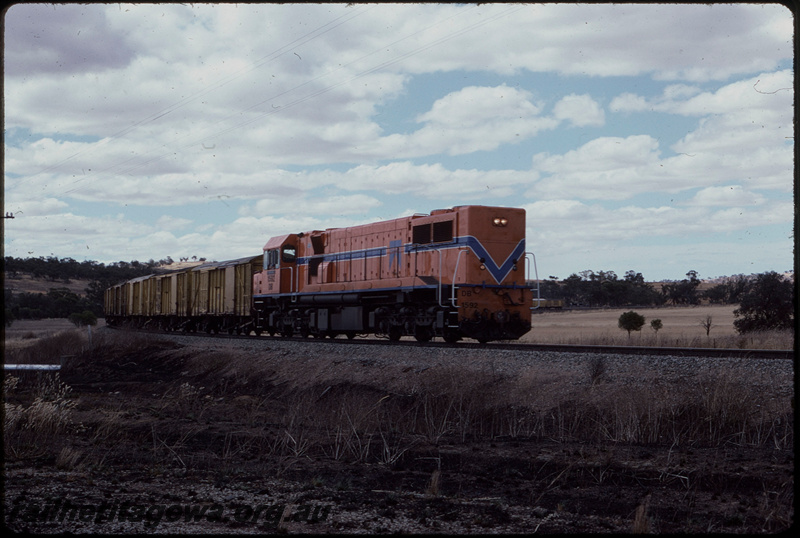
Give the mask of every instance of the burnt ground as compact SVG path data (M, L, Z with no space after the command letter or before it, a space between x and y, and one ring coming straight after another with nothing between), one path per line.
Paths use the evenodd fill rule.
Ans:
M732 533L778 532L792 527L794 458L791 448L768 443L756 447L727 442L714 447L590 441L438 430L435 435L400 431L400 422L383 430L369 430L353 411L344 423L323 422L309 410L320 404L331 410L342 401L360 397L366 402L382 401L384 392L363 384L320 385L316 391L301 390L276 371L231 371L226 356L206 354L165 341L151 341L79 355L66 362L59 376L70 388L22 378L5 399L13 405L30 406L37 396L71 412L69 423L44 422L38 427L11 427L5 432L4 523L11 531L49 532L334 533L581 533L585 532Z

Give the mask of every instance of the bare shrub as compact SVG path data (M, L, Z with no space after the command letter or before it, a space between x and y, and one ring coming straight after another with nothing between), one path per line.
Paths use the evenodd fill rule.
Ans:
M647 534L651 533L650 517L648 515L648 511L650 496L648 495L640 505L636 509L632 526L631 532L635 534Z
M16 429L18 425L22 420L24 415L24 407L20 405L4 402L4 433L10 432Z
M602 355L596 355L589 361L588 370L591 384L597 384L606 381L608 377L607 370L606 357Z
M32 404L23 413L24 421L22 427L33 431L37 434L43 437L49 437L64 430L71 422L71 412L75 406L75 402L66 400L48 401L37 397Z
M71 388L60 380L57 374L53 376L45 376L33 390L35 397L29 405L4 402L4 439L6 455L18 456L24 453L39 454L46 450L51 439L56 435L65 431L72 423L72 414L77 402L70 399ZM17 385L11 381L10 385Z
M76 355L82 352L86 346L87 341L83 331L78 330L62 331L54 335L39 339L30 345L24 347L8 349L5 358L5 363L32 364L59 364L65 356Z
M64 447L60 452L56 459L55 464L58 469L67 470L72 470L78 467L78 463L84 455L80 450L70 447Z

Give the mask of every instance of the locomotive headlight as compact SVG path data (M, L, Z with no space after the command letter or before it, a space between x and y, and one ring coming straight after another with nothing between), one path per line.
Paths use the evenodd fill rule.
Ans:
M506 218L496 217L493 220L493 224L494 226L503 227L507 225L508 224L508 220Z

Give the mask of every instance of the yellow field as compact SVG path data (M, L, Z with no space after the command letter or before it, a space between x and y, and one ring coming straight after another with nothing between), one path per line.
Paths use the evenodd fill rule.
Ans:
M733 312L739 305L710 306L646 308L633 308L550 311L534 313L532 321L533 329L520 340L526 342L565 344L651 345L713 347L732 347L778 349L791 349L793 345L791 332L783 333L761 333L742 336L736 332L733 323L735 317ZM619 315L631 309L645 317L645 324L641 331L632 333L629 340L627 332L617 327ZM661 319L663 328L656 333L649 324L654 319ZM710 315L712 324L709 336L702 324Z

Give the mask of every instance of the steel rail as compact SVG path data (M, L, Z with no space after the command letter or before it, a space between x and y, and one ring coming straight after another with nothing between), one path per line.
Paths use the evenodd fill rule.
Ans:
M681 357L735 358L748 359L794 359L795 354L794 350L722 348L661 347L630 346L547 344L496 341L483 344L463 341L450 344L442 341L418 342L409 338L405 340L390 342L388 338L372 337L367 338L359 337L353 339L341 338L314 338L240 335L174 332L142 330L144 332L166 335L188 336L225 339L244 339L252 341L277 342L283 341L292 342L305 342L309 344L360 345L377 345L458 349L491 349L526 353L535 352L548 352L586 354L670 356Z

